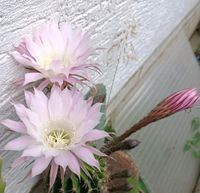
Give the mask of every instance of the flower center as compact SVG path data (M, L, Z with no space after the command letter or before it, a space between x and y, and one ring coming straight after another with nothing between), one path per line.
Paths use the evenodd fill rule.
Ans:
M46 141L49 147L59 149L64 149L71 144L72 139L74 135L74 133L69 131L65 131L64 129L58 130L60 129L55 129L51 131L47 134L46 139Z
M65 54L57 53L51 53L47 54L40 58L39 62L40 66L46 70L50 69L52 64L55 63L57 65L61 65L62 67L66 67L71 65L72 61L72 59L70 55L68 54L70 53L63 53Z

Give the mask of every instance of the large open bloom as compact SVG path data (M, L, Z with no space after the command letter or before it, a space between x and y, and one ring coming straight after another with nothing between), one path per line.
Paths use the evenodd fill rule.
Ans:
M30 158L36 159L31 170L32 176L40 175L49 165L51 167L50 176L50 187L54 184L58 169L59 166L63 174L67 167L74 173L79 176L81 167L84 171L84 163L97 168L99 167L99 163L95 158L93 154L101 156L105 155L95 148L92 147L87 143L104 137L109 135L104 131L95 129L95 126L99 123L101 116L100 110L101 104L97 103L91 106L92 102L91 100L84 100L83 95L79 92L66 89L62 90L55 85L52 89L49 99L42 91L35 89L34 94L25 90L25 97L28 108L21 104L13 104L21 121L5 120L1 122L4 125L13 131L21 133L21 136L9 142L5 147L6 150L14 150L19 151L23 150L21 157L14 161L13 167Z
M32 36L24 38L20 45L18 46L12 54L18 63L22 64L25 68L31 70L25 74L24 85L35 81L42 80L39 88L43 89L45 87L50 83L58 83L60 86L64 83L79 83L90 80L88 73L88 69L99 69L95 64L86 64L87 59L95 50L90 46L89 42L89 38L88 34L80 30L72 30L72 27L66 23L62 24L60 29L58 23L54 22L49 23L45 24L39 28L33 30Z

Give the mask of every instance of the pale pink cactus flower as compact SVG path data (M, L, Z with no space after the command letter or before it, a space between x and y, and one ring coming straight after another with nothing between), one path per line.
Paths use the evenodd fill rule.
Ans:
M69 84L80 83L91 81L91 79L88 73L88 70L91 69L99 71L98 64L87 64L88 57L94 53L94 49L90 45L90 41L88 33L84 32L80 30L72 30L72 27L68 23L64 23L59 27L58 22L51 22L44 25L33 30L32 35L24 38L18 47L16 47L12 54L16 61L27 69L29 70L25 75L23 83L24 85L40 80L40 84L38 88L41 89L45 88L49 83L55 83L60 86Z
M32 158L35 160L32 167L31 173L32 177L41 174L50 165L50 188L54 184L57 174L59 166L63 177L67 168L80 177L80 170L84 168L84 162L93 167L99 168L99 163L94 156L94 154L101 156L106 156L97 149L90 146L88 143L108 136L107 132L96 129L95 128L100 121L102 113L100 112L101 104L97 103L91 106L92 102L91 100L84 100L83 95L79 92L66 89L62 90L58 86L53 86L49 98L40 90L35 89L33 93L25 90L25 98L27 107L21 104L14 104L15 109L20 121L15 121L7 119L0 122L11 130L20 133L21 136L11 141L5 145L5 150L23 151L21 156L13 162L13 167L15 167L28 159Z

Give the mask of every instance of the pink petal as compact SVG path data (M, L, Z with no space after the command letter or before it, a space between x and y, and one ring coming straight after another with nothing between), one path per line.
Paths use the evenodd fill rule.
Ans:
M63 107L62 99L60 95L61 90L56 86L53 86L52 91L51 89L51 93L48 103L48 107L50 116L52 120L59 119L57 118L63 117L63 111L64 105Z
M65 172L63 168L61 166L60 169L60 174L62 184L64 181L65 176Z
M16 51L12 52L12 55L18 63L22 64L26 66L29 66L31 62L27 59L25 58L20 54Z
M27 37L26 39L25 37L25 41L26 47L32 57L36 60L40 57L42 51L41 47L34 42L31 37Z
M54 22L56 21L52 22L49 25L50 32L51 34L51 38L49 40L51 43L52 47L61 52L64 47L63 39L61 35L61 33L58 27L58 22Z
M85 147L80 146L73 148L71 151L79 158L85 162L89 165L94 166L98 168L99 168L99 164L97 160L95 158L91 151L87 148Z
M21 122L14 121L12 120L7 119L0 122L0 123L9 128L10 130L21 133L26 133L26 129L25 125Z
M80 165L76 157L69 151L68 150L67 154L69 162L68 165L69 163L68 167L69 165L70 170L76 174L78 176L80 176Z
M56 162L52 161L51 166L50 175L49 190L52 188L55 182L57 175L58 169L58 165L54 163Z
M65 44L67 44L70 39L71 39L72 35L73 31L72 33L72 28L70 24L66 23L64 23L61 27L61 31L63 38Z
M42 121L48 120L49 119L48 104L48 99L46 95L41 91L36 89L34 89L34 91L35 95L33 96L31 101L29 105L32 111L36 112L39 116L39 119ZM26 90L25 94L27 92Z
M41 118L40 114L37 113L32 111L33 110L27 109L26 111L28 119L31 124L35 126L35 129L40 129L43 125L43 123L41 122L42 116Z
M66 153L64 152L60 154L54 158L55 163L58 165L59 165L65 170L68 165L68 158Z
M72 172L78 175L79 177L80 175L80 166L76 158L71 152L67 151L64 152L58 156L57 155L54 159L55 163L61 166L62 166L62 167L64 170L64 172L67 166L68 166Z
M27 132L32 131L36 130L35 129L34 125L30 123L29 119L28 121L27 111L31 111L24 106L25 105L19 104L13 104L15 108L16 112L19 117L23 122L26 127L27 131Z
M7 143L4 148L6 150L22 150L28 146L29 145L30 145L36 141L31 137L29 136L22 136L20 137L19 137Z
M67 103L66 105L63 109L63 115L66 117L68 117L68 115L72 107L73 102L71 94L71 91L67 90L69 89L64 89L61 93L61 95L60 93L62 99L62 103L65 104L67 99Z
M82 122L78 129L78 133L80 137L84 136L85 135L96 126L99 122L91 120L87 120L89 121Z
M17 85L15 86L19 86L23 85L24 79L25 78L20 78L22 79L18 79L13 82L13 84Z
M32 169L32 177L36 176L40 174L47 168L49 164L52 159L51 157L48 158L42 157L38 158L34 163Z
M34 73L26 73L25 75L25 79L23 85L27 85L26 84L40 80L44 78L44 76L40 73L32 72Z
M90 149L90 151L94 154L105 157L106 157L108 156L97 149L93 147L89 146L86 146L86 148Z
M38 87L37 88L38 90L42 90L48 86L49 82L48 78L47 80L42 81Z
M25 149L22 154L21 157L28 157L26 156L35 157L40 157L42 154L43 146L39 145L33 145L35 146L31 146Z
M24 92L25 96L25 100L27 105L30 106L33 96L33 94L31 92L27 91Z
M52 77L51 76L50 81L53 83L58 83L59 87L60 86L63 84L63 78L56 76ZM56 72L55 69L51 69L55 72ZM57 73L58 73L58 72L57 71Z
M92 106L93 100L93 98L91 96L87 101L88 106Z
M82 141L85 142L97 140L102 138L107 137L109 136L107 132L99 130L94 129L94 130L89 131L86 135L83 136Z
M88 106L85 100L84 101L82 97L80 100L78 100L76 104L75 103L71 111L70 112L69 116L71 121L76 123L77 124L81 123L85 118L88 111Z
M22 121L23 121L24 118L27 117L26 112L26 107L24 105L20 104L13 104L15 108L17 114Z
M89 110L86 117L86 121L88 119L96 120L99 121L102 115L102 113L100 111L102 104L101 103L97 103L93 105Z

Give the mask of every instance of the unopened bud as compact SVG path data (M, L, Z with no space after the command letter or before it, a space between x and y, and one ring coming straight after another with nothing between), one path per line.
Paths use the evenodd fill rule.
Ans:
M193 89L188 89L182 90L173 94L169 96L160 103L151 111L147 117L151 118L151 117L155 119L156 120L169 116L177 112L188 109L193 107L194 103L199 100L199 96L197 92L196 88L191 88Z

